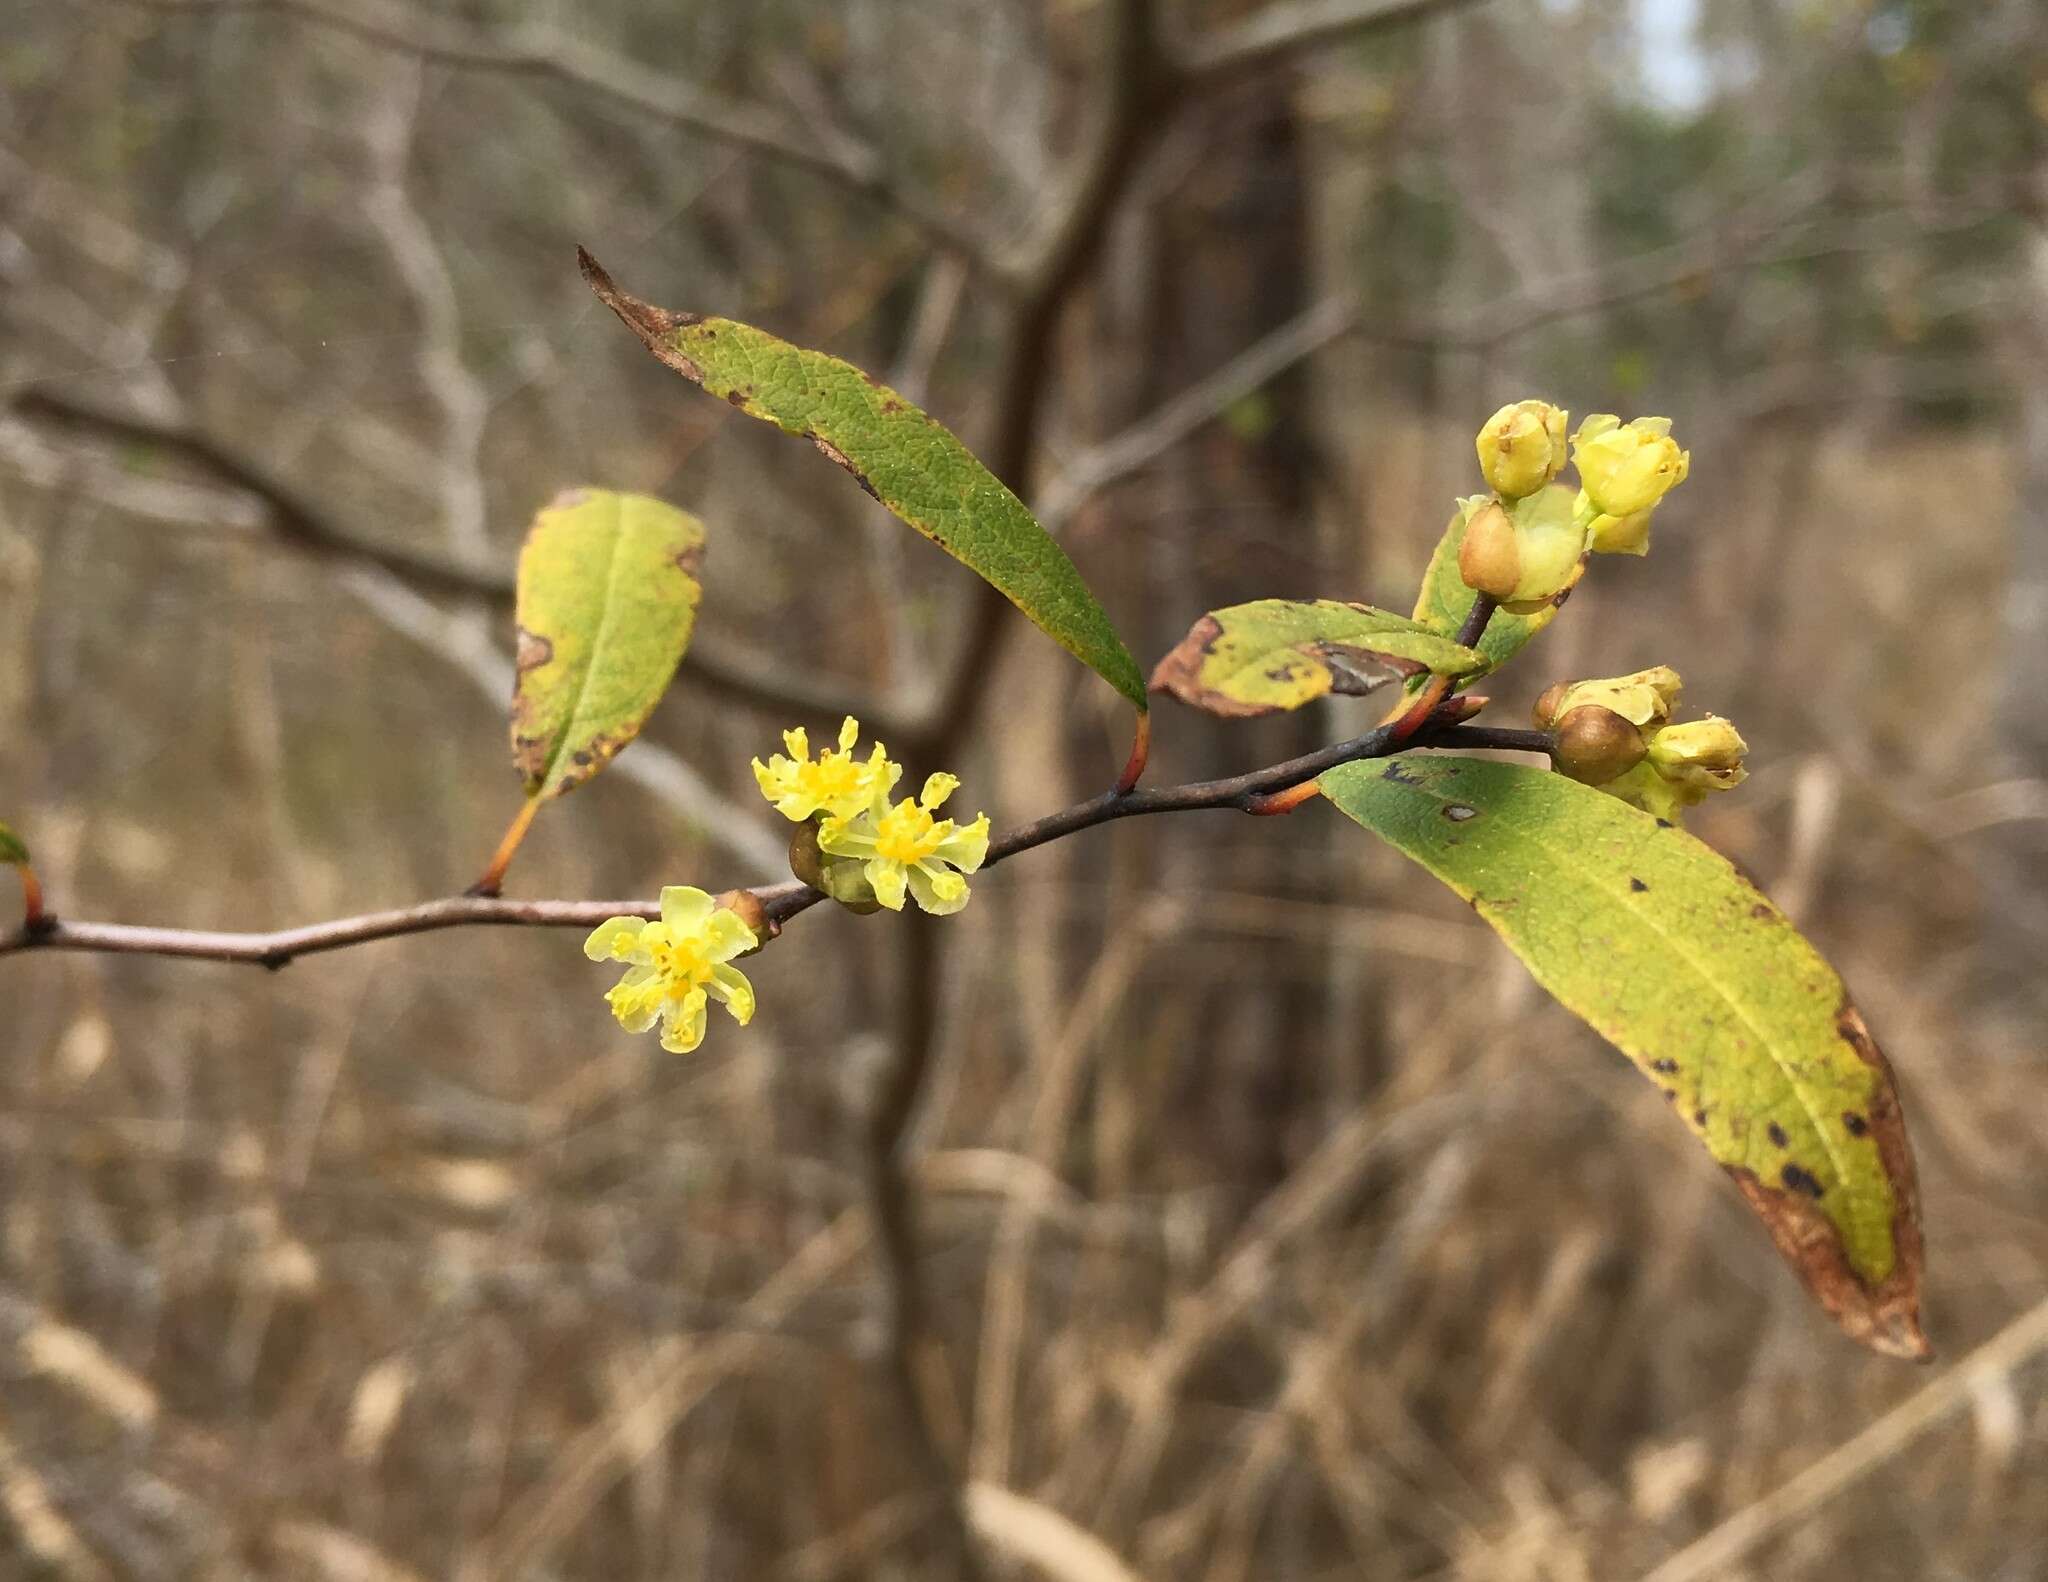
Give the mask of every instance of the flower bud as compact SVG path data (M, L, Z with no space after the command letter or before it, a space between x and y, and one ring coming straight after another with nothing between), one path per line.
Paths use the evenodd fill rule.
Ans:
M816 890L824 891L824 856L818 844L818 832L815 822L807 820L798 825L789 842L788 855L792 874L805 884Z
M1521 558L1515 528L1505 509L1497 501L1487 501L1469 515L1459 552L1459 569L1462 580L1477 592L1499 600L1512 597L1521 579Z
M736 889L720 893L713 898L716 909L729 911L738 916L757 940L764 942L780 934L779 926L768 917L764 904L756 893L749 889Z
M1743 763L1747 745L1731 722L1713 715L1704 719L1665 727L1651 735L1648 751L1650 761L1661 777L1688 792L1700 793L1733 788L1747 777Z
M1580 705L1566 712L1557 723L1553 760L1558 771L1587 785L1601 785L1618 778L1643 761L1647 750L1640 728L1610 709L1595 705Z
M1511 614L1536 614L1575 584L1582 573L1586 539L1585 524L1575 517L1571 492L1561 488L1545 488L1516 502L1512 508L1520 575L1512 594L1502 602Z
M1669 435L1669 419L1656 417L1638 418L1624 425L1611 413L1589 416L1572 437L1573 457L1586 498L1598 514L1627 519L1649 509L1689 474L1689 456Z
M798 826L789 843L789 858L792 873L801 881L858 914L865 915L881 909L858 861L831 857L819 845L819 826L815 821L807 820Z
M1535 493L1557 476L1567 456L1565 429L1568 413L1544 401L1526 400L1501 407L1478 433L1476 445L1481 471L1487 482L1505 500L1515 500Z
M1558 683L1545 691L1536 704L1535 724L1548 730L1574 708L1591 705L1607 708L1638 727L1662 727L1669 719L1682 691L1682 679L1671 667L1658 666L1623 677Z

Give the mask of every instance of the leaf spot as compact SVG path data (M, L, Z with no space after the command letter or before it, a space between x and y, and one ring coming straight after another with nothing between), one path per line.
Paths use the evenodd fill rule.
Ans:
M1782 1149L1788 1146L1788 1137L1781 1125L1775 1121L1771 1121L1768 1125L1768 1134L1772 1143L1777 1147Z
M1632 893L1645 893L1649 888L1647 884L1638 877L1631 876L1629 882Z
M1865 1117L1855 1111L1845 1111L1842 1116L1843 1124L1852 1136L1861 1137L1867 1134L1870 1125Z
M1787 1188L1804 1194L1816 1200L1823 1196L1824 1189L1818 1179L1798 1165L1787 1162L1780 1170L1780 1179Z
M1468 805L1455 803L1445 805L1442 810L1442 816L1455 823L1461 823L1477 817L1478 810Z
M516 670L522 674L545 665L553 658L554 649L552 641L520 625L516 630L515 661Z
M1651 1068L1660 1073L1669 1075L1678 1073L1681 1069L1678 1061L1667 1057L1661 1057L1650 1062Z

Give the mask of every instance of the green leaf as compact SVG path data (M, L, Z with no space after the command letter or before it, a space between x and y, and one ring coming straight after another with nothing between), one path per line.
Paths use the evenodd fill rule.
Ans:
M704 531L697 518L651 497L591 489L565 491L538 514L523 546L517 573L517 675L512 710L512 752L531 799L559 796L588 780L635 737L667 687L689 643L701 591L698 573L704 549Z
M1223 717L1249 717L1298 708L1328 693L1363 694L1397 676L1431 672L1461 677L1486 667L1480 655L1408 619L1364 605L1325 600L1294 601L1269 598L1210 612L1155 667L1151 689L1168 692L1191 706Z
M1429 870L1472 904L1552 995L1619 1048L1670 1097L1676 1113L1731 1175L1807 1286L1847 1333L1881 1353L1919 1359L1930 1354L1918 1320L1921 1254L1913 1161L1891 1072L1833 970L1775 907L1716 852L1678 829L1561 775L1501 762L1413 755L1345 765L1322 776L1321 789L1343 812Z
M1458 559L1470 507L1462 502L1436 547L1424 577L1413 614L1414 620L1429 630L1453 637L1461 628L1475 596L1460 575ZM1482 674L1499 668L1551 622L1570 593L1569 585L1546 607L1534 614L1519 615L1497 610L1477 646L1486 663ZM1558 485L1550 485L1550 490L1571 493ZM1476 674L1460 682L1462 686L1477 678Z
M1143 675L1071 561L1015 494L983 466L954 434L908 401L843 360L800 348L737 321L659 309L621 292L595 260L578 250L583 272L595 292L665 365L746 413L811 441L889 510L993 585L1044 631L1144 711L1148 707Z
M0 864L12 866L27 866L30 861L30 854L26 845L7 824L0 822Z

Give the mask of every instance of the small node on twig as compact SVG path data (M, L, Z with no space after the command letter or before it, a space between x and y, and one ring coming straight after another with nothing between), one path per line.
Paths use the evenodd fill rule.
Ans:
M732 912L740 918L762 943L779 935L781 925L770 916L759 896L751 889L733 889L716 895L713 900L718 907Z

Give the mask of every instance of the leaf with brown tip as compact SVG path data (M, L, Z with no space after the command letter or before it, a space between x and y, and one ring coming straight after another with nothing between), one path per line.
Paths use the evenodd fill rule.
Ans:
M1298 708L1328 693L1359 695L1402 676L1428 672L1463 677L1486 667L1481 655L1408 619L1364 605L1328 600L1298 601L1269 598L1209 612L1155 668L1149 685L1209 714L1235 719Z
M1932 1353L1918 1318L1923 1259L1914 1164L1891 1071L1828 963L1726 859L1683 831L1567 777L1515 764L1407 754L1333 769L1318 782L1339 809L1430 871L1473 905L1553 996L1621 1050L1670 1100L1674 1113L1730 1175L1809 1290L1849 1336L1883 1354L1922 1361Z

